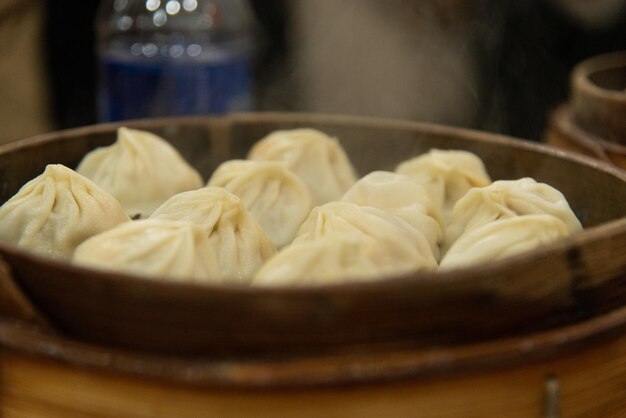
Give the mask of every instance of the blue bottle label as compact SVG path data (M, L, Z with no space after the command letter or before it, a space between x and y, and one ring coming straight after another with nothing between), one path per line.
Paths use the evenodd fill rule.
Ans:
M150 117L182 115L222 114L227 112L251 110L250 60L247 55L232 55L210 60L187 60L147 59L129 54L105 54L100 58L99 116L101 121L114 121Z

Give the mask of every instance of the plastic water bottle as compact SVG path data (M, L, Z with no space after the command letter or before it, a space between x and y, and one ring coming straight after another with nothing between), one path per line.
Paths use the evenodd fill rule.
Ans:
M244 111L252 109L251 63L254 24L252 11L246 0L115 0L103 2L97 21L99 76L99 120L106 121L176 115L218 114L234 111Z

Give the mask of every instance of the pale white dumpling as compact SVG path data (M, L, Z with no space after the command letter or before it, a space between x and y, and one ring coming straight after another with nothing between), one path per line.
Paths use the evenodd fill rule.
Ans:
M248 154L248 159L255 160L283 161L289 169L302 179L311 192L315 206L323 204L340 198L343 194L356 180L356 173L345 152L337 140L317 130L305 128L300 129L276 131L270 134L255 144Z
M524 178L517 180L504 180L496 181L489 186L471 189L465 196L458 201L453 210L450 222L445 233L445 242L444 249L448 248L464 233L498 219L534 214L547 214L557 217L566 225L569 233L580 231L582 226L570 207L564 195L553 187L547 184L537 182L531 178Z
M184 282L196 282L219 283L226 277L222 270L217 249L210 241L205 229L191 222L146 219L129 222L90 238L77 248L73 258L74 263L92 267Z
M492 182L481 159L472 152L456 150L443 150L433 149L426 153L399 164L395 171L410 177L424 186L431 196L434 202L446 218L457 200L461 198L471 187L484 187Z
M230 160L220 165L212 175L208 183L209 186L223 187L238 196L272 241L278 247L282 247L292 241L298 229L309 213L313 206L311 194L303 181L289 170L284 163L268 161Z
M185 161L175 148L166 141L153 133L123 127L118 129L117 141L110 146L98 148L86 154L76 170L89 178L116 198L130 217L138 216L146 217L168 198L178 193L203 187L203 181L199 173Z
M526 215L497 220L475 228L462 235L452 246L442 259L440 265L440 269L447 269L485 263L498 260L533 249L539 246L556 240L569 234L567 225L558 218L551 215L539 214L541 215Z
M382 273L372 260L366 255L365 248L359 242L338 237L325 237L306 242L302 242L286 247L264 264L255 276L252 284L263 286L282 286L319 285L341 283L352 281L367 281L379 279Z
M252 221L255 229L258 224L248 215L250 215L243 205L240 198L222 187L204 187L191 191L183 192L173 196L166 201L153 212L150 218L155 219L182 220L188 221L206 226L212 230L219 221L228 219L229 221L238 223Z
M206 187L197 190L181 193L169 199L153 212L150 218L154 219L186 221L194 223L202 227L208 238L208 244L217 258L213 263L216 269L213 273L213 278L238 283L248 283L258 268L268 259L276 253L276 249L261 227L254 219L237 196L220 187Z
M375 171L358 180L344 195L340 200L361 205L375 207L402 218L423 234L428 241L435 258L439 260L439 245L443 239L442 218L441 214L424 187L407 176L397 173L382 171Z
M53 164L47 166L44 173L27 183L10 199L0 209L0 239L7 242L51 256L59 258L69 258L80 243L94 235L130 220L114 197L89 180L63 165Z
M402 219L377 208L344 202L332 202L313 209L311 213L300 229L293 244L315 240L322 237L349 239L360 243L363 247L366 255L383 274L397 274L412 271L431 271L437 268L437 264L429 244L425 237L408 223Z

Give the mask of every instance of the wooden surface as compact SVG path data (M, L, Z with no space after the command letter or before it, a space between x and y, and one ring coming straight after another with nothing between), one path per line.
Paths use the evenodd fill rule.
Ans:
M397 381L371 385L352 385L335 387L275 390L251 389L244 390L185 386L74 367L10 352L0 352L0 415L4 418L143 417L303 417L377 417L484 418L488 417L527 418L575 418L617 418L626 416L626 335L555 359L480 373ZM546 381L552 375L558 383L558 407L548 414Z

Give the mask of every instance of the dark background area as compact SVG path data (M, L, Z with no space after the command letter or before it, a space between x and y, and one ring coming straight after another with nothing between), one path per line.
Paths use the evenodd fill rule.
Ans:
M472 127L530 139L539 139L544 128L546 116L550 109L567 98L569 73L575 64L588 57L602 53L626 49L626 12L609 25L599 28L584 27L554 8L551 3L540 0L516 1L494 1L480 2L481 31L474 52L478 56L480 69L479 87L481 100L476 119ZM96 123L96 88L97 66L95 47L94 23L99 2L95 0L57 0L48 2L45 32L48 71L52 92L51 105L57 129ZM261 90L273 73L287 62L291 48L295 47L289 34L289 14L284 0L253 0L251 3L265 36L257 55L255 74L257 90ZM282 109L268 109L261 106L258 110L286 110Z

